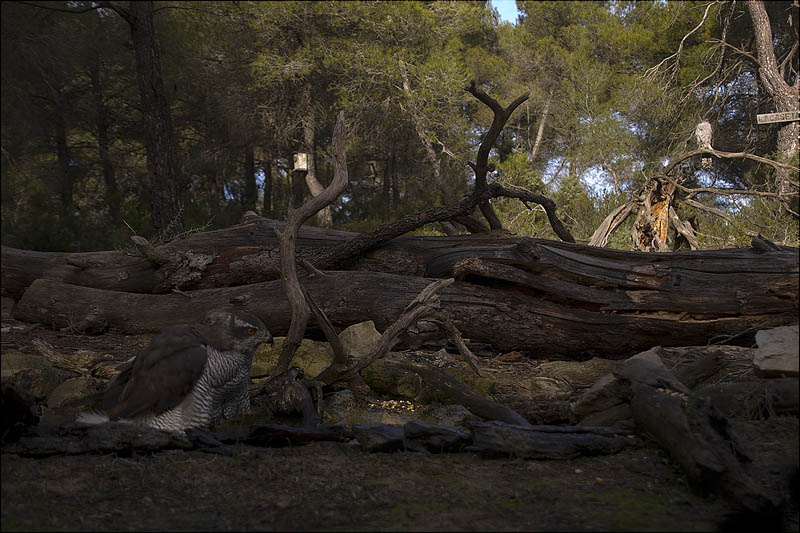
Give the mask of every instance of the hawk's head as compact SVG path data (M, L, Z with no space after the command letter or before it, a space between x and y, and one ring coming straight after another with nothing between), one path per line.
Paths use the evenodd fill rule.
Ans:
M256 348L263 343L272 344L273 338L263 321L251 313L239 310L216 309L207 313L204 322L211 327L218 337L213 344L227 350L231 350L249 355L255 352Z

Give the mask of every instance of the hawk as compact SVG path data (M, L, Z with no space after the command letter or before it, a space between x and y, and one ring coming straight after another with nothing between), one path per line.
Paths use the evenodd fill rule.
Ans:
M713 132L711 124L706 120L704 120L698 124L696 128L695 133L697 141L699 147L703 149L712 149L712 138Z
M711 150L712 148L712 142L713 130L711 124L706 120L704 120L697 125L695 132L696 137L699 148ZM703 157L701 160L701 164L702 168L712 168L712 159L709 157Z
M177 431L211 426L222 418L230 418L240 411L246 411L250 409L249 378L252 359L258 346L263 343L272 343L272 336L259 318L247 312L218 310L207 314L206 323L167 327L154 337L146 349L119 367L120 373L109 382L103 397L104 413L83 413L77 421L91 424L119 419L164 430Z

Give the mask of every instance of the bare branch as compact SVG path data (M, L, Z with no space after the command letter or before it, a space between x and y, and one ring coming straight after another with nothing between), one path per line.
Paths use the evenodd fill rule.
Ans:
M701 203L691 199L684 199L683 202L696 208L722 218L732 224L736 224L735 220L727 213L721 210L707 206ZM738 228L746 234L752 237L758 235L758 233L742 228Z
M726 152L710 149L697 149L683 154L674 159L664 168L663 173L668 174L680 163L695 156L708 153L720 158L727 158L731 159L738 158L742 158L749 159L769 165L777 170L784 169L790 170L797 172L799 169L793 166L745 152Z
M340 373L323 376L316 378L329 384L338 381L344 380L348 381L354 379L362 369L368 366L375 361L385 356L396 344L400 335L422 318L438 310L439 306L439 300L438 291L450 285L455 281L452 277L434 282L425 287L415 299L408 305L399 318L386 329L378 342L371 351L354 364L350 369Z
M629 201L613 210L598 227L590 238L589 245L592 246L604 247L610 237L614 232L630 214L635 206L635 202Z
M330 185L317 196L310 199L298 209L289 208L286 226L282 234L275 229L280 241L281 271L284 288L290 303L292 314L291 324L278 361L273 372L273 376L286 371L304 335L310 311L309 306L297 276L295 254L295 246L297 233L302 223L335 200L346 188L348 181L345 146L346 136L344 113L340 112L337 117L332 140L334 165L334 176Z
M789 52L781 62L779 66L779 71L781 76L785 78L785 69L787 64L791 65L791 61L793 57L797 53L800 48L800 41L795 41L795 42L792 48Z
M662 65L673 58L675 58L675 63L674 70L677 71L679 64L680 58L686 39L701 28L704 24L711 8L716 2L714 1L707 4L704 14L698 25L685 35L681 40L677 51L664 59L656 65L648 69L645 73L645 77L651 77L656 74Z
M566 242L575 243L575 239L569 232L557 216L555 203L550 199L542 195L535 194L523 188L514 186L503 186L497 183L493 183L489 188L491 197L503 197L516 198L526 202L533 202L541 205L544 209L547 215L552 228L562 241Z
M712 39L707 42L717 43L727 48L731 49L737 53L746 57L753 61L756 65L760 65L759 61L755 56L750 53L746 51L736 47L728 43L723 40Z
M482 138L475 164L471 165L475 174L475 187L474 194L477 199L479 208L489 223L491 229L502 229L502 225L488 201L485 197L487 193L488 156L498 137L513 111L529 98L529 92L521 95L504 109L496 100L477 87L473 79L470 85L464 89L492 109L494 116L493 121L489 129Z
M469 348L464 341L459 331L449 318L439 313L435 315L433 322L435 323L448 334L453 343L457 346L462 357L478 376L484 375L479 366L477 357Z

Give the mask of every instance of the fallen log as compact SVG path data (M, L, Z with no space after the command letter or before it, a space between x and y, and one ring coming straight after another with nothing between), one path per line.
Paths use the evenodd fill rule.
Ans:
M322 441L347 442L353 438L352 433L341 426L318 427L314 428L306 427L298 427L276 424L257 424L250 427L224 430L213 435L222 442L228 444L242 443L262 447L274 447L293 446Z
M797 307L798 250L783 248L765 253L752 249L735 249L666 253L629 252L539 239L481 234L450 237L397 237L366 253L337 263L325 263L326 251L345 244L361 234L305 226L300 228L297 238L297 257L323 269L374 271L412 276L451 277L458 273L490 283L516 283L554 298L593 305L632 308L628 291L657 290L665 296L658 305L674 300L676 307L691 304L693 300L730 301L736 311L740 300L758 305L778 305L774 312ZM35 279L45 278L81 286L128 292L157 293L243 285L280 279L279 243L274 230L285 230L285 223L246 214L240 224L222 230L200 233L157 247L159 257L173 258L164 265L137 252L96 252L76 253L38 252L2 247L2 295L18 299ZM476 258L482 261L470 269L459 263ZM494 268L504 267L503 275L493 275ZM767 297L752 302L754 295Z
M555 302L533 290L525 291L502 285L494 286L458 281L440 291L442 314L450 319L466 338L491 344L498 350L524 352L532 358L571 359L595 356L618 359L627 357L656 345L675 346L706 343L709 338L719 335L734 335L751 328L759 329L783 325L795 321L796 309L780 312L757 305L754 300L770 299L770 294L754 294L750 301L741 293L736 296L739 313L726 309L735 303L719 301L716 312L701 298L690 297L685 304L690 311L694 303L702 312L692 315L649 304L649 298L663 299L656 287L657 276L642 275L630 283L650 286L640 291L629 291L626 297L634 309L608 310L601 306L583 306L573 301ZM262 318L274 335L284 335L290 325L291 313L280 280L237 287L200 290L185 294L155 295L102 290L39 279L28 288L14 310L15 318L28 322L38 322L52 329L69 328L80 333L82 325L95 332L107 329L127 334L161 331L164 326L200 321L208 309L233 304ZM371 319L379 330L385 330L420 292L435 279L368 272L329 272L305 279L304 286L332 323L341 328Z
M642 443L632 432L603 427L581 426L520 426L494 422L467 421L468 426L473 436L473 443L468 451L478 451L487 455L500 455L531 459L566 459L590 455L604 455L616 453L627 447L638 446Z
M33 457L44 457L57 455L102 454L115 453L127 457L135 453L149 453L167 449L190 450L197 446L183 433L165 431L123 422L109 422L104 424L94 425L72 423L55 426L43 425L28 428L28 432L15 442L3 446L2 453L11 453Z
M742 465L742 461L752 461L749 453L721 413L714 408L708 398L701 396L689 397L690 391L667 370L643 359L630 359L616 368L612 373L626 384L626 393L634 419L640 430L649 435L667 451L687 475L690 482L701 489L721 493L749 513L768 514L775 512L778 506L769 493L749 476Z

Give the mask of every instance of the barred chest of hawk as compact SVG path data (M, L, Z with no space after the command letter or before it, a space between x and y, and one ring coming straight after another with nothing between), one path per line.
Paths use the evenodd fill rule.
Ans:
M706 119L697 125L695 132L697 142L699 147L705 149L712 149L712 142L713 130L711 125Z
M209 427L221 419L233 417L237 412L250 410L250 400L248 391L250 370L254 353L261 343L272 343L272 337L264 323L255 315L241 311L219 311L208 314L205 324L180 325L168 327L152 339L148 347L134 358L119 367L120 373L109 382L103 397L103 408L106 414L86 413L78 418L78 422L93 423L119 419L164 430L181 431L191 428Z

